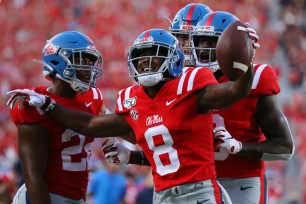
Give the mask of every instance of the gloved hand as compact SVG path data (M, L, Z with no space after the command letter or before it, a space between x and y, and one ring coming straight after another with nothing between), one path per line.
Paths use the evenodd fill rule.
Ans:
M16 104L16 102L19 102L19 110L21 107L21 105L23 101L24 100L28 101L29 105L32 106L39 107L46 112L47 112L53 109L55 105L55 101L48 96L37 93L35 91L27 89L16 89L6 93L7 96L10 96L9 100L7 101L7 105L11 108L9 109L13 109Z
M107 139L102 145L102 150L104 153L105 157L109 163L110 162L116 164L128 164L130 158L131 150L126 147L122 144L115 138L107 138Z
M230 154L235 154L239 152L242 148L242 143L231 136L230 134L224 127L220 126L215 128L214 128L213 132L214 138L215 149L218 148L223 148Z
M244 24L248 27L246 29L247 31L249 36L253 41L252 46L253 44L253 48L257 49L260 48L259 39L259 37L256 32L255 29L254 29L249 25L251 24L247 22Z

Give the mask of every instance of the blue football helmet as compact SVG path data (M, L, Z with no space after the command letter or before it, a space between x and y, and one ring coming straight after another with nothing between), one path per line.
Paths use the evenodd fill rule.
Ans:
M147 87L153 86L157 84L161 81L166 81L176 77L180 76L182 72L184 61L184 55L179 49L178 41L172 34L165 30L161 29L151 29L145 31L138 36L133 45L129 50L128 55L128 62L129 76L132 77L140 84ZM154 59L159 59L163 61L160 67L155 67ZM138 61L147 60L145 67L139 67ZM149 50L151 55L145 55L144 53Z
M239 19L234 15L230 13L221 11L216 11L205 15L203 19L198 23L194 31L192 31L190 35L191 55L191 64L200 67L206 67L210 68L214 72L220 69L216 57L216 45L219 38L223 32L230 24Z
M191 3L180 9L175 16L169 28L169 31L180 40L181 49L184 52L185 56L185 65L191 65L189 61L190 61L190 54L189 47L190 49L189 40L189 35L195 28L197 24L204 16L212 11L207 5L199 3ZM186 35L187 43L181 42L186 40L181 40L178 36L181 35Z
M48 40L42 51L43 60L38 62L43 63L43 72L44 76L48 79L54 78L58 78L70 84L73 90L79 93L83 93L87 91L90 87L96 87L100 80L102 76L102 56L95 46L92 40L87 36L79 32L73 31L66 31L58 34ZM86 76L80 77L81 74L77 74L83 72Z

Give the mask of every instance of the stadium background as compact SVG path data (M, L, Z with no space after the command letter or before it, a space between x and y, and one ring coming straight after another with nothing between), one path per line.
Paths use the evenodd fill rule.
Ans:
M267 174L269 185L270 203L306 203L306 147L303 147L303 142L306 138L306 20L306 0L212 0L192 1L182 0L178 1L172 0L82 0L75 1L49 0L40 1L36 0L2 0L0 4L0 115L0 186L7 185L13 190L18 185L19 173L16 163L18 159L16 150L17 144L17 134L15 126L11 122L8 109L5 104L5 92L17 88L23 88L50 84L42 75L41 65L32 62L33 58L40 59L42 49L47 39L59 32L66 30L77 30L85 33L94 41L98 50L102 53L104 60L103 68L104 72L100 88L103 92L106 105L112 112L115 107L115 99L119 90L134 83L128 76L127 67L127 51L139 33L150 28L159 28L168 29L170 23L165 17L172 19L177 11L186 4L195 2L207 4L213 10L220 10L232 12L243 21L250 22L260 36L261 48L257 51L255 63L267 63L275 67L282 91L277 98L287 116L291 127L295 142L296 150L294 157L288 162L267 162ZM145 177L149 169L144 167L130 166L122 169L123 173L132 178L129 191L126 198L126 203L135 203L134 199L141 186L141 178ZM102 155L96 148L93 155L93 168L104 168L99 159Z

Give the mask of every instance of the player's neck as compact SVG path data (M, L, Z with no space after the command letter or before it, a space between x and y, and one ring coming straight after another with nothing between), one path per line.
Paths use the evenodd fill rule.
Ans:
M166 82L160 82L156 85L151 87L144 87L144 89L147 94L150 98L154 98L163 86L165 83Z
M58 82L53 81L52 85L47 89L47 91L55 95L56 95L67 98L74 98L77 93L70 87L70 85L65 82L61 81L56 81Z

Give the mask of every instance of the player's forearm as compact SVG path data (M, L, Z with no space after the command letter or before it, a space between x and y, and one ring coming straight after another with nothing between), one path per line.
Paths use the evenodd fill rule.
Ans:
M197 94L197 103L199 111L202 113L208 112L208 110L215 109L220 109L225 108L231 105L236 102L240 99L248 95L251 88L252 81L253 75L253 69L248 69L250 70L235 82L231 81L215 85L210 85L201 90Z
M238 154L242 156L244 156L255 159L267 160L288 160L291 156L293 152L293 149L291 145L279 139L270 139L272 140L268 140L261 142L257 143L247 142L242 142L242 148L240 152Z
M236 92L237 97L241 98L246 97L249 93L251 89L252 83L253 81L254 71L253 67L249 67L247 71L242 77L235 81L233 90Z
M90 127L90 123L93 117L92 115L82 112L66 108L59 104L55 104L54 108L50 111L47 113L61 124L67 128L74 130L74 131L85 135L89 135L94 137L99 135L93 134L95 133Z
M51 204L51 202L49 194L48 189L43 179L34 178L32 179L27 179L25 180L26 182L27 191L31 200L31 203L34 204L39 204L43 203L47 204Z
M130 158L128 162L129 164L133 164L145 166L151 166L149 162L146 157L142 151L131 151Z

